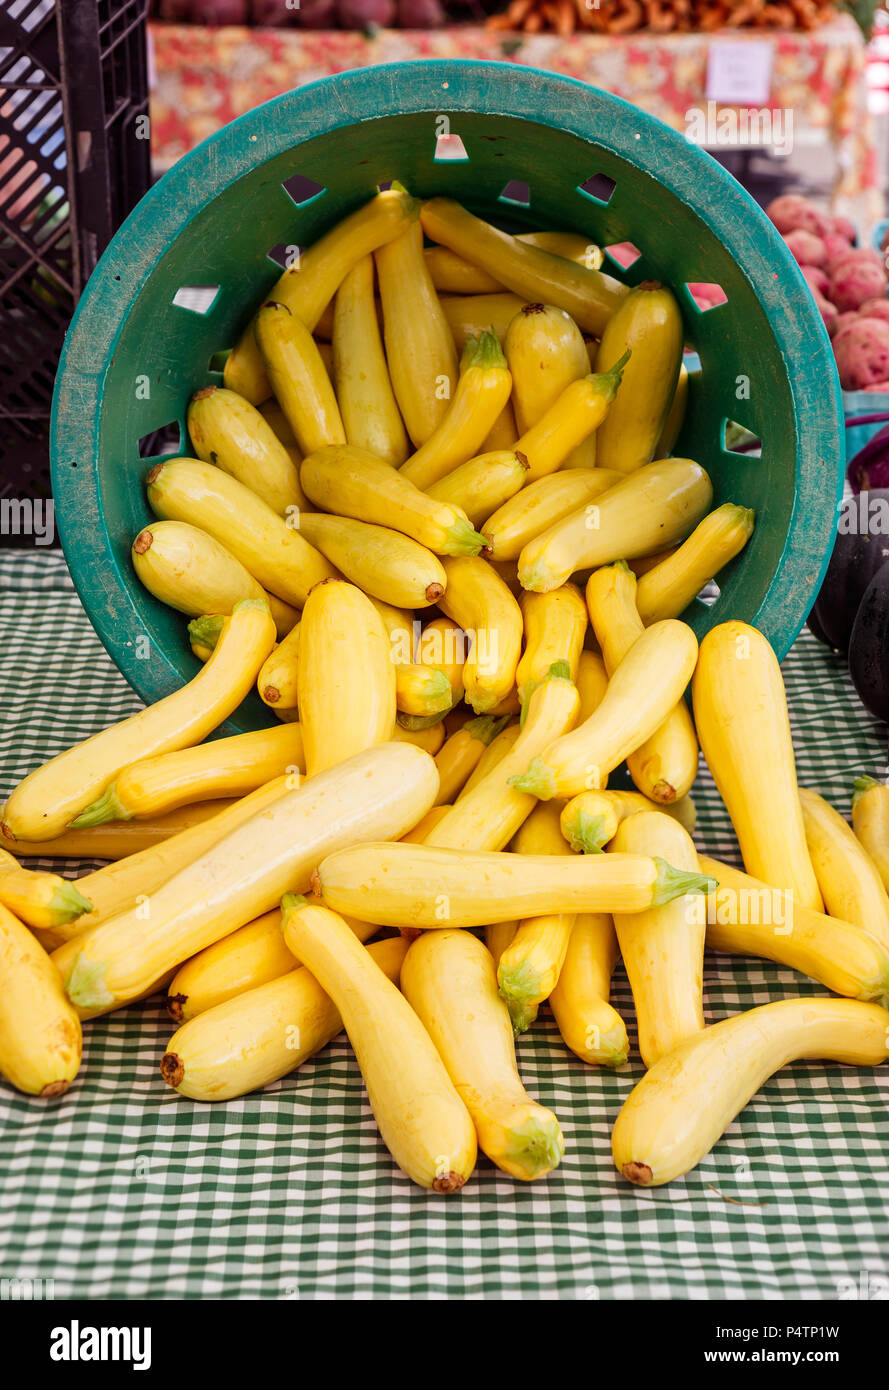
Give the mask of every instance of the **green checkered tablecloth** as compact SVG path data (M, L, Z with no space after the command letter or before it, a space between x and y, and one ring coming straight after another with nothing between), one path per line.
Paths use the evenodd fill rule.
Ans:
M797 1064L770 1080L699 1168L665 1188L645 1191L627 1185L611 1166L610 1129L623 1099L642 1072L636 1058L616 1074L585 1067L563 1048L547 1011L518 1045L527 1089L559 1115L566 1137L565 1161L547 1180L526 1187L508 1180L484 1161L459 1197L445 1199L420 1191L396 1170L376 1132L356 1064L343 1037L292 1076L259 1093L216 1106L188 1103L162 1083L157 1066L173 1026L156 1003L146 1003L86 1025L83 1072L65 1098L51 1104L22 1097L0 1082L0 1278L52 1279L56 1298L169 1298L832 1299L885 1288L889 1242L889 1072ZM138 702L101 648L74 594L62 559L49 553L0 553L0 791L5 793L35 764L137 708ZM804 636L784 664L801 777L847 810L854 775L886 769L885 729L861 711L839 660ZM764 963L709 955L704 969L708 1020L775 999L825 991L793 973ZM700 844L717 855L737 858L732 832L709 780L703 775L696 788ZM619 967L612 1000L632 1020L628 983Z

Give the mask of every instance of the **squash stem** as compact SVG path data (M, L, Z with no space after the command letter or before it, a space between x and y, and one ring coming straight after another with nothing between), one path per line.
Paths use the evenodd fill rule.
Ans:
M93 904L77 888L75 883L67 881L64 886L60 885L54 892L47 904L47 908L54 918L53 925L57 926L65 924L93 910Z
M592 815L581 811L575 817L571 825L569 843L572 850L583 853L602 853L609 837L608 819L604 814Z
M70 828L76 829L93 827L115 821L130 821L134 816L117 797L116 782L112 782L100 798L89 805L74 819L70 823Z
M652 907L662 906L678 897L691 894L709 894L715 892L719 886L717 880L709 876L676 868L660 857L652 856L657 869L657 874L652 893Z
M533 759L529 767L525 773L511 777L508 781L520 791L525 792L545 801L551 799L555 793L556 781L551 769L545 764L542 758L538 756Z

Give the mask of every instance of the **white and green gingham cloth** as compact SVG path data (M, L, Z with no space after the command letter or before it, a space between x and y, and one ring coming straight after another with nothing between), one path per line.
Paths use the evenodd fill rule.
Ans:
M420 1190L397 1170L377 1134L356 1063L344 1036L285 1080L239 1100L207 1106L182 1099L163 1083L157 1068L174 1025L152 1000L86 1025L83 1070L66 1096L52 1103L26 1098L0 1081L0 1280L51 1280L55 1298L241 1299L836 1299L886 1297L889 1283L889 1067L876 1071L801 1062L770 1079L697 1170L661 1189L637 1190L621 1179L611 1163L610 1131L621 1104L642 1071L637 1055L616 1074L586 1066L566 1050L547 1010L518 1044L521 1073L530 1093L557 1113L566 1137L563 1165L544 1180L527 1186L507 1179L483 1158L461 1195L446 1199ZM6 551L0 560L0 794L45 758L139 708L137 700L104 652L76 598L60 555ZM886 729L861 710L840 660L803 635L784 664L801 781L821 791L847 814L855 775L886 773ZM704 980L708 1021L772 1000L825 990L767 962L707 955ZM711 782L703 773L695 789L699 847L737 862L737 845ZM618 966L612 997L635 1036L629 988ZM69 876L93 866L67 862Z

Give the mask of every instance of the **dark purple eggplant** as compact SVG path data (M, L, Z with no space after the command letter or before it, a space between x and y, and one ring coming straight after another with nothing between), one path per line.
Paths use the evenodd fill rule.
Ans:
M889 721L889 567L884 566L872 578L862 598L852 630L848 654L850 674L858 696L871 714L884 721Z
M834 549L822 586L809 618L809 628L819 640L843 652L847 651L856 614L863 595L874 576L889 559L889 489L876 489L843 500Z
M848 481L856 494L866 490L880 490L889 485L889 425L885 425L857 452L849 464L847 470ZM877 422L887 418L884 411L870 416L855 417L846 423L860 425Z

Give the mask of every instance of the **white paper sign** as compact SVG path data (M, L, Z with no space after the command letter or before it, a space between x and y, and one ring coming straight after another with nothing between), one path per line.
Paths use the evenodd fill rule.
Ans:
M706 98L725 105L766 105L770 100L773 48L771 40L725 40L717 39L712 41L709 48L706 83Z

